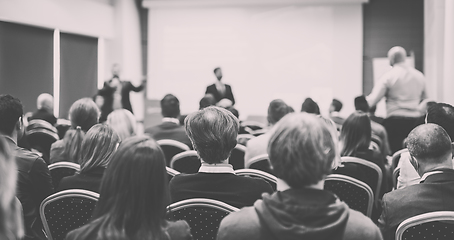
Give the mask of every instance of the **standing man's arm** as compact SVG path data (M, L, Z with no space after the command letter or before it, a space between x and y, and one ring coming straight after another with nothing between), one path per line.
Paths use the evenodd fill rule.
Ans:
M54 192L51 175L47 165L43 159L42 158L38 158L33 165L31 170L30 172L30 176L32 183L34 187L34 195L33 193L34 198L37 203L41 203L43 200Z
M373 107L374 106L385 96L387 91L386 80L386 75L380 79L375 85L371 93L366 97L369 107Z
M137 92L141 91L145 88L146 82L146 80L143 80L140 86L136 87L130 82L127 82L130 84L128 84L130 89L135 92Z

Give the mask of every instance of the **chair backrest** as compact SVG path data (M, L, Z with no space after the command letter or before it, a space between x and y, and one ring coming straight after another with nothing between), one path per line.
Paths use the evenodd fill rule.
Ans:
M363 181L368 184L373 191L375 197L374 201L377 205L378 203L378 198L380 194L381 187L383 175L382 171L378 165L374 163L367 160L355 157L348 157L346 156L341 158L343 163L351 163L358 164L365 167L366 171L366 176L368 176L368 181L367 181L360 179Z
M393 188L394 190L397 189L398 178L400 175L400 168L396 168L395 170L394 168L393 175L393 179L392 177L393 183Z
M175 140L169 139L162 139L157 141L158 145L159 144L163 151L165 155L167 163L167 166L170 166L170 162L173 157L177 154L182 152L189 151L190 149L187 145L181 142Z
M66 238L67 233L88 223L92 216L93 211L99 198L99 194L94 192L78 189L72 189L55 193L42 201L40 208L40 216L46 233L49 240L62 240Z
M167 175L169 183L173 177L181 173L169 167L166 167Z
M240 144L244 146L246 146L248 141L253 138L256 137L250 134L238 134L237 139L238 144Z
M186 220L190 227L193 238L199 240L215 240L221 220L231 212L239 211L239 209L217 200L198 198L194 199L188 199L171 204L167 209L167 218L170 220Z
M237 169L239 170L235 170L236 175L241 176L251 177L255 177L263 179L269 183L275 192L277 188L277 178L273 175L263 171L255 169Z
M395 238L396 240L425 239L450 240L454 239L454 211L438 211L434 212L426 213L412 217L402 222L397 228Z
M404 149L402 149L394 153L392 157L392 169L396 169L398 165L400 158L403 153L408 152L408 149L406 148Z
M266 125L260 122L252 121L245 121L241 123L241 126L244 127L245 131L254 136L258 136L263 134L267 131L266 126Z
M250 159L246 164L245 162L245 168L248 169L255 169L263 171L268 173L273 174L271 165L270 163L268 154L263 154Z
M62 161L62 162L53 163L48 166L51 175L54 188L57 188L62 178L69 176L73 176L76 172L80 170L80 165L75 163Z
M59 138L59 136L56 128L48 122L44 120L39 119L35 119L30 121L28 126L26 128L26 132L28 142L31 148L35 149L42 153L44 160L49 164L50 151L52 143L56 142Z
M233 166L234 170L240 169L244 169L245 167L244 159L245 155L246 147L240 144L237 144L234 149L233 149L229 158L229 164L231 164Z
M351 177L345 175L337 174L329 174L325 180L324 189L331 192L335 194L351 208L358 211L362 212L365 216L371 217L374 198L374 195L370 187L365 183L361 181Z
M176 154L171 160L170 165L171 168L176 170L181 173L197 173L201 165L201 162L197 153L195 150L190 150Z

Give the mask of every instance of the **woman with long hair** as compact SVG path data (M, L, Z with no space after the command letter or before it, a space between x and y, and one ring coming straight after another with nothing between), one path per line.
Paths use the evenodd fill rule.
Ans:
M82 145L82 150L80 164L81 168L80 171L73 176L66 177L62 179L58 187L58 191L69 189L84 189L96 192L99 192L102 177L110 161L120 142L120 139L118 135L110 126L102 124L96 124L86 133Z
M21 205L15 196L16 192L17 171L16 166L16 162L6 141L3 137L0 137L0 239L12 240L21 239L24 235L24 229L22 215Z
M82 98L73 103L69 111L69 118L71 122L71 129L67 131L64 138L53 143L51 147L50 158L50 162L53 163L63 161L78 163L81 158L81 152L82 142L86 132L94 125L98 123L100 111L91 98Z
M182 239L192 239L189 227L185 221L169 222L165 220L166 208L169 202L165 156L156 141L146 136L135 136L127 139L122 143L114 155L103 177L100 190L100 197L91 222L84 226L69 233L65 239L70 240L78 240L93 239L102 240L113 239L118 240L167 239L171 240Z
M117 109L119 110L115 110L108 115L105 123L110 126L116 131L119 136L121 140L123 140L131 136L132 136L136 135L137 127L136 119L132 113L128 110L124 109Z

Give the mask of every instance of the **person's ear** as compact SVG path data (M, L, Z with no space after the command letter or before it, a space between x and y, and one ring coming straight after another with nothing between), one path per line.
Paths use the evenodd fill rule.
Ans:
M23 117L19 117L18 122L17 120L16 126L15 126L18 131L20 131L24 126L23 121Z

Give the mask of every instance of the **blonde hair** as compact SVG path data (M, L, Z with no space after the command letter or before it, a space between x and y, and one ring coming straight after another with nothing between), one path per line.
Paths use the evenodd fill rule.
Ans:
M3 137L0 137L0 236L5 236L9 239L21 239L24 235L23 221L21 211L21 206L15 196L17 176L17 170L15 160L11 153L11 151L6 141Z
M106 168L112 156L115 152L120 142L120 138L118 135L110 126L102 124L96 124L87 132L82 143L82 147L83 151L81 155L81 162L80 160L81 168L80 173L89 171L94 168L98 167L102 167Z
M116 131L119 136L121 140L123 140L131 136L132 136L136 135L137 125L136 120L133 114L129 111L125 109L120 109L112 112L108 115L106 122L106 124L110 126Z

